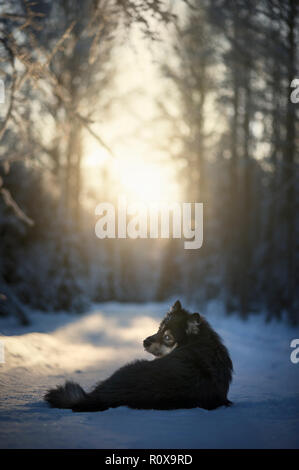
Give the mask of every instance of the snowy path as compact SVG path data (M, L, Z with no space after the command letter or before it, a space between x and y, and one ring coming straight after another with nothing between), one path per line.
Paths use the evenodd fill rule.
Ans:
M42 396L47 388L71 378L79 382L87 389L127 361L137 358L151 358L142 350L142 340L146 336L153 333L168 306L164 304L126 304L110 303L98 305L90 312L82 316L62 314L46 314L32 313L32 327L16 327L13 319L0 319L1 340L5 343L5 363L0 365L0 448L295 448L299 448L299 364L293 364L290 360L290 343L293 338L299 338L299 330L275 322L265 325L261 317L252 317L245 323L234 316L224 317L216 312L221 307L215 302L210 304L206 316L223 338L231 353L235 369L234 377L229 396L235 403L233 407L207 411L200 409L168 411L134 410L123 407L99 413L73 413L69 410L50 409L42 400Z

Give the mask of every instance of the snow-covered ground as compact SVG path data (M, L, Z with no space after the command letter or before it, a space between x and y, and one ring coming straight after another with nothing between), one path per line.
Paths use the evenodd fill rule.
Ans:
M0 365L0 448L299 448L299 364L293 364L290 359L292 339L299 338L299 331L281 323L273 322L265 324L262 316L253 316L244 322L236 316L227 317L223 315L220 304L211 301L204 314L219 333L230 350L235 370L229 398L235 402L233 407L207 411L199 409L167 411L133 410L123 407L95 413L74 413L69 410L50 409L41 397L48 388L69 379L77 381L87 389L129 360L137 358L151 358L143 351L142 341L147 335L152 334L169 306L165 304L125 304L113 303L99 304L84 315L31 313L32 327L18 327L13 318L0 320L0 331L5 350L5 363Z

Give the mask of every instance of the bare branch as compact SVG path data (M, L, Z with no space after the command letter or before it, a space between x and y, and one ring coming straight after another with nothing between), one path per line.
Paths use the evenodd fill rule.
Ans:
M1 188L0 191L7 206L11 207L17 217L24 222L30 226L34 226L34 221L26 215L22 209L21 209L13 198L8 190L4 188Z
M1 42L8 53L11 65L13 70L12 77L12 83L10 97L10 102L6 115L2 124L0 128L0 141L3 136L7 126L10 118L12 114L14 103L16 88L17 73L16 72L13 53L11 49L8 45L6 40L0 38L0 42Z

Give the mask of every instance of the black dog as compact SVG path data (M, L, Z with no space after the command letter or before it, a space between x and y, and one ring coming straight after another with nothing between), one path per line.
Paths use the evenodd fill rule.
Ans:
M91 393L86 393L77 383L69 382L47 392L45 399L51 406L59 408L69 408L75 411L102 411L111 407L126 406L138 409L170 409L199 407L210 410L223 405L228 406L232 403L227 399L227 395L232 374L232 363L228 352L218 335L203 317L196 313L191 314L182 308L178 300L160 324L158 332L144 340L144 349L158 357L152 361L140 360L124 366L118 370L110 377L97 385Z

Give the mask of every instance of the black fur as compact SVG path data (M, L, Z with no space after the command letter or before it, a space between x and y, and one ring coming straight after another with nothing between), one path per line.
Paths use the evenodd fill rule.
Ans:
M178 300L162 322L157 334L146 339L143 344L148 345L162 340L163 332L170 331L177 346L170 353L151 361L141 360L123 366L107 379L100 383L89 393L85 393L80 386L71 382L50 391L46 394L45 399L52 407L70 408L74 411L102 411L111 407L126 406L139 409L170 409L199 407L210 410L223 405L228 406L232 403L227 399L227 395L232 374L232 363L228 352L218 335L203 317L198 314L191 314L182 308Z

